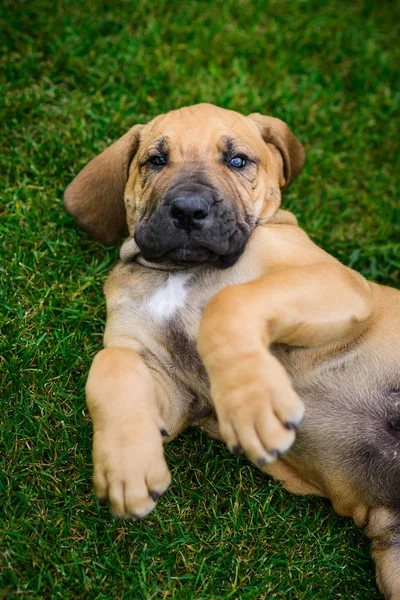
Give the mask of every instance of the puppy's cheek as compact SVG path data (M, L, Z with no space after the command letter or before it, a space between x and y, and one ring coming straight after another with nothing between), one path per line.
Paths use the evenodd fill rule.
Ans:
M127 225L130 236L133 236L138 225L142 217L143 212L143 208L141 200L136 199L141 197L139 196L137 197L130 195L125 197L125 201L126 215Z
M127 208L127 225L130 236L133 236L135 232L137 223L136 212L134 208L132 209L128 207Z
M267 221L271 220L279 208L281 203L281 192L279 187L280 186L273 182L269 181L262 186L262 189L259 193L259 197L262 198L262 202L259 213L261 219Z

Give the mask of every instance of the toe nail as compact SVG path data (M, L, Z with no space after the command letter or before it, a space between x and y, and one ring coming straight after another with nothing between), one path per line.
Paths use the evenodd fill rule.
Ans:
M294 423L290 422L287 422L284 424L285 426L288 430L296 430L297 428Z
M273 457L280 458L286 456L290 450L290 448L286 449L288 450L283 450L273 449L270 453Z
M165 438L170 436L169 435L167 431L166 430L166 429L162 428L163 429L160 429L161 436Z
M140 520L140 517L138 515L134 514L131 515L131 520L135 522L136 521Z
M107 499L105 498L98 498L97 500L99 505L101 506L105 506L107 503Z
M266 460L268 459L266 459L262 457L262 458L257 459L257 464L261 467L267 465L269 461Z
M150 494L150 495L152 498L155 503L160 497L160 494L156 491L152 491Z
M302 419L298 423L288 422L285 423L285 427L290 430L294 430L296 431L300 429L304 424L304 417L303 419Z
M238 443L237 445L233 446L231 450L234 456L238 456L244 453L240 445Z
M292 422L287 422L286 421L285 426L288 430L293 430L297 431L299 427L300 426Z

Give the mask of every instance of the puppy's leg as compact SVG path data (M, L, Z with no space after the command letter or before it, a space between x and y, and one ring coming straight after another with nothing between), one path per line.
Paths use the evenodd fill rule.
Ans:
M371 508L368 517L368 521L365 531L368 536L372 541L372 554L375 560L376 568L376 575L377 583L386 600L400 600L400 514L394 512L384 507Z
M166 397L141 357L132 349L120 347L111 347L103 350L95 357L89 375L86 388L87 403L93 423L94 434L93 451L95 492L99 500L109 500L113 513L119 517L143 518L154 508L159 496L164 493L170 484L171 478L164 456L163 447L163 437L176 435L182 425L179 415L179 409L175 411L169 402L168 393Z
M305 267L278 269L259 279L246 284L227 287L216 295L207 306L200 326L198 346L210 378L212 398L216 408L221 434L233 452L239 451L241 446L252 461L260 466L264 466L289 449L295 438L294 430L301 425L304 413L303 404L293 389L286 370L267 348L275 341L298 346L323 346L331 348L331 354L350 343L361 333L372 313L374 305L370 286L361 276L335 262L324 261Z
M383 506L373 506L361 503L350 511L346 511L346 516L352 516L357 526L362 527L372 543L372 555L375 561L376 571L376 578L377 584L384 596L385 600L400 600L400 512L396 509ZM339 514L345 514L340 509Z

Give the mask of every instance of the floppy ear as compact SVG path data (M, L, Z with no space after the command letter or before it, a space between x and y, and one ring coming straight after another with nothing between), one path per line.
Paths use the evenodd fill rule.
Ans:
M266 144L271 144L277 148L283 160L283 177L280 183L282 188L286 190L289 185L299 174L303 168L305 163L305 151L301 143L293 134L285 123L279 119L268 116L264 116L258 113L254 113L247 116L256 123Z
M67 210L83 229L87 230L94 238L106 244L113 244L119 241L124 235L126 228L126 220L124 200L124 193L129 171L129 166L138 148L142 125L136 125L116 142L87 164L67 188L64 194L64 204Z

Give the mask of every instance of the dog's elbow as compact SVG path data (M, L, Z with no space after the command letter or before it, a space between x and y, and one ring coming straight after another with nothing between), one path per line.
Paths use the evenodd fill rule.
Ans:
M372 317L374 313L373 302L364 297L363 298L359 298L355 305L353 309L353 313L351 318L353 325L359 325L364 324L369 321Z
M359 325L364 324L372 318L374 314L375 302L372 286L366 279L359 274L349 269L348 270L352 277L353 297L350 305L351 321L354 325Z

